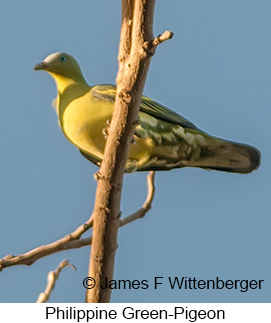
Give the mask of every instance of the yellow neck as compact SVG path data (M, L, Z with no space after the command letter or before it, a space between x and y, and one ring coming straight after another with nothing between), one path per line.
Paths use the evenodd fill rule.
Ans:
M60 75L53 73L50 72L50 73L53 77L56 83L57 87L59 93L63 93L63 92L66 88L72 84L79 83L86 84L85 80L83 79L78 80L70 78L64 77Z

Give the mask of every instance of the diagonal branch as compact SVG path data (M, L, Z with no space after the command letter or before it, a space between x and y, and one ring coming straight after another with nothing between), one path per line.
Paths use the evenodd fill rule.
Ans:
M36 302L37 303L44 303L48 301L52 291L54 289L57 278L58 280L59 275L63 268L68 266L71 267L76 270L76 267L73 265L67 260L63 260L56 269L55 271L51 271L48 273L47 280L47 285L44 291L45 292L40 293L40 294Z
M42 258L61 251L73 249L77 249L82 247L87 246L92 244L92 237L89 237L80 239L80 237L83 233L79 236L78 233L86 225L93 225L91 220L90 224L87 222L83 225L78 228L73 232L58 240L52 243L35 248L24 254L16 256L8 255L1 259L0 260L0 270L3 270L4 268L19 265L30 265ZM151 208L152 203L154 196L155 191L154 180L155 176L155 172L150 172L147 176L147 184L148 190L147 197L142 207L132 214L120 220L119 226L123 226L136 220L143 217ZM65 242L62 241L66 241L67 237L72 237L74 238ZM77 234L79 238L75 238Z
M10 255L5 256L4 258L0 260L0 271L4 269L5 267L9 267L15 265L31 265L37 260L43 257L56 252L56 250L59 251L66 249L63 247L70 242L76 240L80 239L81 235L84 233L92 226L93 222L92 215L88 220L88 221L81 225L76 230L60 239L49 244L37 247L24 254L16 256Z
M120 219L120 226L123 226L145 216L147 212L151 209L152 202L154 197L155 189L154 183L155 173L156 172L152 171L148 174L147 178L148 194L146 199L142 207L132 214L122 219Z

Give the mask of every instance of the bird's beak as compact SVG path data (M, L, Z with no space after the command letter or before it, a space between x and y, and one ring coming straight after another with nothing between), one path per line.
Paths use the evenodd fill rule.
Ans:
M38 63L34 66L34 70L46 70L47 66L48 68L48 62L47 64L44 60L43 62Z

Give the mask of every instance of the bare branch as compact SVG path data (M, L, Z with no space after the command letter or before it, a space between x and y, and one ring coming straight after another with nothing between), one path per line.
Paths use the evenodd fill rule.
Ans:
M106 279L110 280L113 278L115 257L117 246L117 238L119 226L120 203L123 179L125 169L130 149L132 138L137 121L141 98L150 62L151 57L145 50L144 45L153 39L152 28L153 15L155 0L122 0L122 17L121 40L119 50L119 70L117 78L117 89L115 105L112 119L110 124L109 135L106 144L97 187L94 211L93 240L89 268L89 276L94 278L96 282L95 287L86 291L86 302L91 303L110 302L111 288L101 289L100 287ZM123 34L130 38L124 40Z
M165 31L164 33L153 39L152 44L152 46L156 47L157 46L163 42L172 38L174 34L172 31Z
M75 230L75 231L56 241L47 245L37 247L24 254L19 255L15 256L9 255L6 256L2 259L0 259L0 269L2 270L5 268L18 265L30 265L42 258L55 253L66 250L76 249L93 244L92 243L92 237L89 237L80 239L80 237L67 242L63 244L63 240L65 237L69 237L73 235L78 229ZM137 219L141 218L151 209L151 205L153 200L155 191L154 180L155 176L155 172L150 172L147 176L147 183L148 191L146 199L142 207L132 214L120 220L119 226L123 226L136 220ZM91 221L90 225L91 227L92 223ZM81 228L82 226L78 227Z
M127 0L126 3L122 0L122 22L126 22L122 25L122 27L120 35L120 46L122 46L122 49L119 49L119 56L118 58L120 62L125 61L129 55L131 48L131 39L132 25L132 21L134 2L133 0Z
M155 186L154 182L155 178L155 173L156 172L152 171L147 175L147 186L148 190L146 199L142 207L133 213L122 219L120 219L120 224L119 222L120 227L124 226L138 219L143 218L146 214L151 208L154 197L155 191ZM91 244L92 242L92 237L87 237L87 238L76 240L69 242L63 246L61 250L56 250L55 252L72 249L80 248Z
M48 273L47 280L47 285L44 292L40 293L40 294L36 302L37 303L44 303L48 301L52 291L58 278L60 273L63 268L68 266L71 267L76 270L76 267L73 265L67 260L63 260L56 269L55 271L51 271Z
M138 210L132 214L120 220L120 226L123 226L145 216L147 212L151 209L152 202L154 197L155 189L154 183L155 173L156 172L152 171L148 174L147 178L148 194L146 199L142 207Z
M16 256L10 255L5 256L4 258L0 260L0 271L7 267L18 265L31 265L37 260L45 256L49 255L58 251L65 250L64 246L72 241L80 239L81 235L85 232L92 226L93 222L92 215L88 221L80 226L73 232L67 235L60 239L49 244L37 247L24 254Z

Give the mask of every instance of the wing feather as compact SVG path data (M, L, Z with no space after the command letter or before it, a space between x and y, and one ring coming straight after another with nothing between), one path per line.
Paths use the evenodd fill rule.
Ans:
M185 128L198 129L195 125L188 120L178 114L155 101L145 96L142 96L140 108L140 111L144 112L148 114L161 120L180 125ZM115 101L116 87L112 85L99 85L92 88L91 91L92 95L98 99L113 102Z

